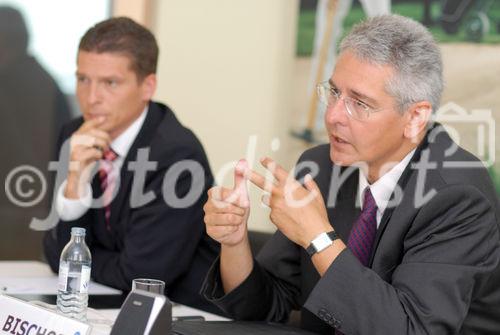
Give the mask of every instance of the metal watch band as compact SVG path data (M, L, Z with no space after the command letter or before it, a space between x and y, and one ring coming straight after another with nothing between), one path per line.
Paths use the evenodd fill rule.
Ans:
M339 238L337 233L335 231L331 231L329 232L323 233L317 236L306 249L306 252L310 255L308 256L313 256L314 254L319 252L321 251L333 243L333 241ZM323 234L326 234L330 241L331 242L327 244L322 247L322 248L318 250L315 245L315 241L319 238L321 238Z

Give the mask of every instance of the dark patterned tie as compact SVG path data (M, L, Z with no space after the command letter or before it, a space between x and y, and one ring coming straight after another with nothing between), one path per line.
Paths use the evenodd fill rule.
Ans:
M377 215L377 207L369 187L366 187L364 194L364 199L363 208L360 215L355 222L352 227L348 241L348 247L364 266L368 266L368 265L374 242L377 228L376 213Z
M100 161L99 174L101 184L101 188L103 192L103 201L105 216L106 227L109 232L111 228L110 225L110 211L111 213L110 205L113 197L113 193L115 185L116 180L116 176L113 170L113 162L118 156L111 148L103 153L103 159Z

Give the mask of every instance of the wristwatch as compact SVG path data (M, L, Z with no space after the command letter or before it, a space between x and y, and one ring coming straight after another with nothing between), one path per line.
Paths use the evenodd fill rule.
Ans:
M312 241L308 247L307 246L306 250L310 257L311 256L312 256L316 253L318 253L333 244L333 241L339 238L336 232L335 231L331 231L329 232L325 232L320 234L314 239Z

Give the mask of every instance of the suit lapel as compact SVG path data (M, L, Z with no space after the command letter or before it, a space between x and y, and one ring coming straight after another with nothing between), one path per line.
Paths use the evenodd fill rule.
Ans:
M131 185L134 173L133 171L129 171L128 165L130 161L135 161L137 158L137 151L141 148L150 148L151 143L153 138L156 134L156 130L165 113L157 104L150 102L146 118L142 127L128 152L120 171L120 187L111 205L111 210L110 223L111 227L119 227L117 222L120 217L123 208L125 208L127 200L130 205L131 194Z
M422 150L428 147L427 135L422 142L417 148L412 158L406 167L398 181L396 188L404 191L403 197L414 197L414 189L406 189L407 184L414 172L412 165L420 161ZM373 261L382 237L385 231L393 216L395 210L400 208L400 206L393 206L385 210L378 229L377 230L375 240L370 259L369 264L370 268L373 264ZM394 190L390 198L390 203L393 203L395 200L396 194ZM409 203L414 203L412 198Z

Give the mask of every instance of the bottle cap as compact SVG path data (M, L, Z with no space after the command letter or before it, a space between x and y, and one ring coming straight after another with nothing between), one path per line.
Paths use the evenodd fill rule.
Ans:
M73 227L71 230L71 234L73 235L80 236L85 236L86 232L85 228L77 227Z

